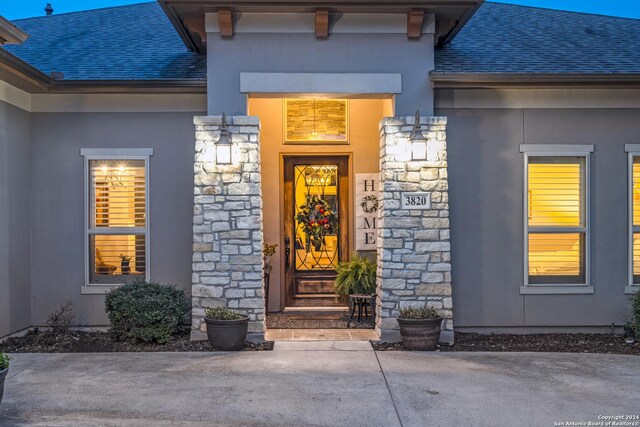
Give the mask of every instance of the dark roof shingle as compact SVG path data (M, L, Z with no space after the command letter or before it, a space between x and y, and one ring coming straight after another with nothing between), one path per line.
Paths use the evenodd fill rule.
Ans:
M65 80L126 80L201 79L206 78L206 57L189 51L159 5L154 2L18 20L13 23L29 34L30 38L24 44L3 47L8 51L46 74L55 71L64 73Z
M586 14L487 2L483 4L450 45L437 49L435 53L435 71L446 73L580 73L591 74L640 73L640 20ZM63 72L66 80L129 80L206 79L206 56L189 51L158 4L154 2L19 20L13 22L31 36L23 45L4 46L6 50L47 74L53 71Z
M624 73L640 73L640 20L630 19L487 2L483 4L451 43L435 51L435 68L437 72L453 73L584 73L601 74Z

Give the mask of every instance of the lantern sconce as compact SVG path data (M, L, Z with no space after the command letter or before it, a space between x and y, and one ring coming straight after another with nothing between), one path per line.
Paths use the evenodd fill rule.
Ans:
M220 135L218 140L215 144L216 154L216 163L220 165L228 165L232 163L232 140L227 128L226 117L223 112L222 119L222 123L220 129Z
M411 160L422 161L427 160L427 140L424 136L422 126L420 123L420 115L419 110L416 111L414 128L411 134Z

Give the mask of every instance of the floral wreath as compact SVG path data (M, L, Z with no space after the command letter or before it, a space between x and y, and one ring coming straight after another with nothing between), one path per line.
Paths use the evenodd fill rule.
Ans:
M367 195L362 198L360 205L364 212L368 214L371 214L377 211L379 207L379 202L377 196L373 195Z
M308 237L314 240L320 240L323 236L336 234L338 229L338 215L331 207L328 202L319 198L314 196L307 203L300 206L298 214L296 216L297 223L302 226L303 230Z

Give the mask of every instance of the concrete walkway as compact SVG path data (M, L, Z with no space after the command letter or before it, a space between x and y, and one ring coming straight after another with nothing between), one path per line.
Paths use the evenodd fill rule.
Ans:
M514 353L441 353L373 352L367 342L299 342L277 342L274 352L209 353L19 354L15 354L6 385L5 399L0 407L0 425L57 426L215 426L515 426L553 426L555 421L597 421L598 415L640 414L640 358L631 356L574 354Z

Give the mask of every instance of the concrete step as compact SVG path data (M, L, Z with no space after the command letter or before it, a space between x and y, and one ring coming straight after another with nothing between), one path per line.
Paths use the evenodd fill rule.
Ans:
M276 341L274 344L274 351L373 351L371 344L367 341Z

